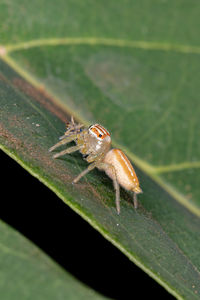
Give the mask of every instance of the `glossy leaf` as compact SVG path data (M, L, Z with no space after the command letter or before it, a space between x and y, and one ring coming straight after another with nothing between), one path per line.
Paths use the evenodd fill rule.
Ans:
M0 290L2 299L50 299L62 299L66 298L69 299L105 299L79 282L65 271L58 266L39 249L7 225L0 221L0 266L1 270L0 283Z
M0 10L2 17L1 53L0 100L1 139L2 149L53 190L58 196L83 217L132 260L178 298L191 299L198 299L200 291L199 254L200 246L199 225L200 208L198 182L199 154L198 135L200 127L198 120L199 112L199 57L198 34L194 34L194 27L198 32L199 24L198 10L200 5L195 1L186 1L169 3L162 1L83 1L63 1L59 0L55 9L54 1L43 2L35 1L23 10L12 9L6 1ZM133 210L130 193L121 191L121 213L118 217L115 209L112 182L102 173L94 171L75 185L71 185L72 179L87 166L79 154L70 155L55 161L47 151L65 131L64 123L71 113L86 124L98 122L111 131L114 145L123 149L137 166L136 170L139 176L144 193L138 197L141 204L137 212ZM23 27L19 20L24 17Z

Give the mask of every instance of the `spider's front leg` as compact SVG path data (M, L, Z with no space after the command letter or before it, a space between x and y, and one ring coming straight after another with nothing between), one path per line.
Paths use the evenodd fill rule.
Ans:
M82 145L76 145L78 146L73 146L60 152L55 154L54 156L53 154L53 158L57 158L66 154L69 154L76 151L80 150L82 147Z
M64 145L73 141L77 138L77 135L75 134L71 135L61 138L63 139L57 143L49 149L49 152L51 152L62 145Z

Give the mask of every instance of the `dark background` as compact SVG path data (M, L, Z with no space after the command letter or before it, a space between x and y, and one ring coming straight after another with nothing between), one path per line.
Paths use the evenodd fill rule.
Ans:
M11 225L42 249L69 272L92 288L105 295L114 299L144 299L148 298L159 299L175 299L169 293L135 265L129 262L128 258L105 239L85 221L65 204L51 191L4 153L0 151L1 174L2 178L1 183L1 194L6 194L6 198L1 197L0 206L0 219Z

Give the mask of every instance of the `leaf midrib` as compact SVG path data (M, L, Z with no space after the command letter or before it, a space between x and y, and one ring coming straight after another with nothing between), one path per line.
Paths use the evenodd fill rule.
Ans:
M146 50L150 50L173 51L183 53L191 54L193 53L200 54L200 47L196 47L187 45L176 45L163 43L140 41L133 41L113 39L88 37L89 38L54 38L33 40L16 44L12 44L3 46L0 46L0 58L6 62L11 67L29 82L38 89L40 86L39 82L13 60L9 54L15 51L24 50L37 47L46 46L73 45L85 45L94 46L98 45L135 48ZM187 198L176 190L174 187L164 181L159 175L160 173L179 171L191 168L200 168L200 162L184 162L176 164L161 166L154 166L141 159L123 146L117 143L113 140L113 145L124 150L135 164L139 168L158 184L170 195L178 202L181 204L194 214L200 217L200 208L193 203L189 202ZM55 100L57 105L58 105L69 114L73 114L80 121L85 124L89 124L88 122L78 115L76 115L66 107L54 93L45 87L47 91Z

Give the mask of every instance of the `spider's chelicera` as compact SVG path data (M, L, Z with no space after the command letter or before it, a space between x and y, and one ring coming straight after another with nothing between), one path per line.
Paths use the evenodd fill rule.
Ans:
M77 145L68 148L56 154L52 157L56 158L76 151L80 151L84 158L90 165L76 177L73 181L73 183L77 183L80 179L82 177L90 171L95 168L105 171L108 176L113 180L114 187L116 192L116 208L119 215L120 211L120 196L119 185L128 190L133 192L134 207L137 208L138 207L136 194L142 193L137 176L132 165L124 153L119 149L111 149L111 140L110 133L102 126L98 124L91 125L90 127L86 128L81 124L76 124L72 116L71 122L67 123L67 129L64 135L60 137L60 141L49 149L50 152L60 146L74 141Z

